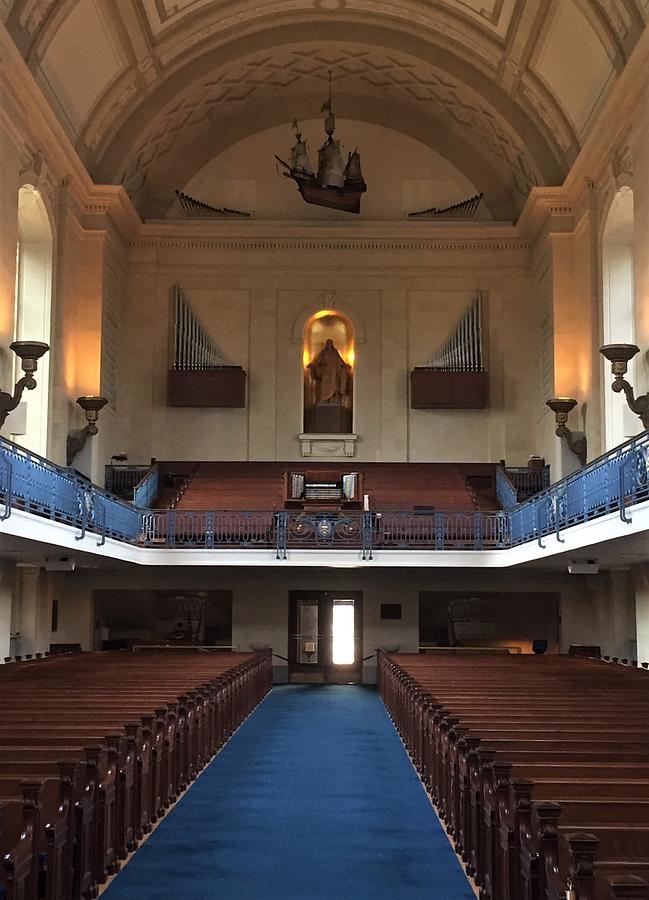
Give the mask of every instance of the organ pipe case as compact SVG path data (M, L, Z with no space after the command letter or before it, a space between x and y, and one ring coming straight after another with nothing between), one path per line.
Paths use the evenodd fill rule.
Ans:
M410 374L410 408L415 409L483 409L489 406L489 390L488 373L481 371L451 371L426 367L416 367Z
M167 406L175 407L245 408L246 403L246 392L245 388L246 372L239 366L224 366L207 370L169 370L167 384Z

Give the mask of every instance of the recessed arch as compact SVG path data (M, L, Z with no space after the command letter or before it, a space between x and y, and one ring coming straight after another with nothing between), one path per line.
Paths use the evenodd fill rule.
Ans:
M304 327L302 347L302 361L304 377L304 393L303 425L305 433L353 433L353 418L354 376L356 356L354 327L350 319L338 309L323 307L308 318Z
M364 88L352 83L356 64L340 64L341 82L336 86L338 115L356 118L354 105L368 114L368 121L399 129L419 140L428 140L442 155L475 157L474 171L466 174L473 181L481 160L500 180L500 190L512 190L512 172L522 159L538 184L561 183L568 165L546 124L523 98L515 99L477 67L453 51L451 42L443 46L405 29L387 29L384 24L347 23L344 46L356 53L368 48L377 53L411 60L412 65L434 67L453 96L435 119L430 113L431 104L422 92L420 74L402 96L384 99L383 110L368 112L371 104L381 100L379 86L363 75ZM220 45L217 51L195 57L134 107L128 103L116 111L121 123L114 122L93 152L92 173L99 181L131 180L133 166L139 168L150 199L140 207L147 216L160 216L164 211L157 193L165 165L155 160L158 134L164 145L186 164L201 141L222 140L222 131L231 131L229 142L245 137L244 120L267 127L312 113L325 85L301 92L301 79L289 79L285 89L277 89L272 97L255 91L260 102L240 103L237 112L232 97L218 108L201 108L194 95L207 83L215 83L234 63L247 65L253 56L284 54L288 48L309 43L316 47L340 41L340 24L331 22L299 22L289 28L282 24ZM490 160L476 127L478 105L483 104L500 135L512 144L498 161ZM439 143L447 134L450 147L445 153ZM177 122L169 123L169 114L182 111ZM506 215L494 211L495 218L512 218L511 211ZM216 127L205 128L211 114ZM259 123L259 113L267 109L266 119ZM333 52L331 65L335 68L337 56ZM419 123L419 132L413 133L414 123ZM178 176L175 188L184 181Z
M31 184L23 184L18 193L18 233L14 329L14 339L50 342L51 318L51 305L54 235L46 205L39 191ZM49 395L49 353L39 360L36 389L23 394L24 408L10 415L7 421L7 428L16 442L41 455L47 455ZM15 371L16 380L23 374L17 361ZM12 431L12 425L20 427L20 431Z
M304 306L294 318L291 331L291 343L302 346L308 321L323 309L331 309L339 312L352 324L355 345L363 345L366 341L365 327L361 316L353 306L341 300L334 291L325 291L315 300Z
M602 316L604 343L635 343L634 250L634 196L632 188L624 186L614 194L604 221L602 236ZM606 450L616 446L640 431L639 419L630 412L622 395L613 393L610 388L610 370L604 365L604 413ZM634 361L630 360L628 380L634 384Z

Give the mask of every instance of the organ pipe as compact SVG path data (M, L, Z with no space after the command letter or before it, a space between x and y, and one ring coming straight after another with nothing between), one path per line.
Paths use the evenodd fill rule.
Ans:
M427 363L427 367L448 371L484 371L483 357L482 316L483 297L481 291L469 308L462 315L459 321L447 339Z
M218 346L203 327L179 285L174 285L172 304L172 335L171 344L173 357L172 362L172 369L197 371L221 367L228 364Z

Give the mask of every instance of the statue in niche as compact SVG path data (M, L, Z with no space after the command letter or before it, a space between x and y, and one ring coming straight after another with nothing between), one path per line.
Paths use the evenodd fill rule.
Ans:
M352 366L346 363L335 346L332 339L327 339L324 347L307 367L312 383L313 406L310 412L308 429L314 433L349 433L351 429L352 405Z
M308 366L312 377L315 381L315 396L316 404L332 404L343 405L348 393L348 385L351 374L351 367L342 358L335 346L332 339L327 339L325 346L314 360Z

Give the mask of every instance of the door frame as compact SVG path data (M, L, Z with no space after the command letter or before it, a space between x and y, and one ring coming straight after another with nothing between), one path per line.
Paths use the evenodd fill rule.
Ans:
M360 683L362 679L363 627L363 592L358 590L310 590L290 590L288 608L288 660L289 682L294 675L296 681L309 673L317 683ZM355 659L353 664L348 666L335 664L331 661L332 653L332 624L334 600L350 600L354 600L354 625ZM297 620L298 600L317 600L318 608L318 663L300 663L297 659Z

